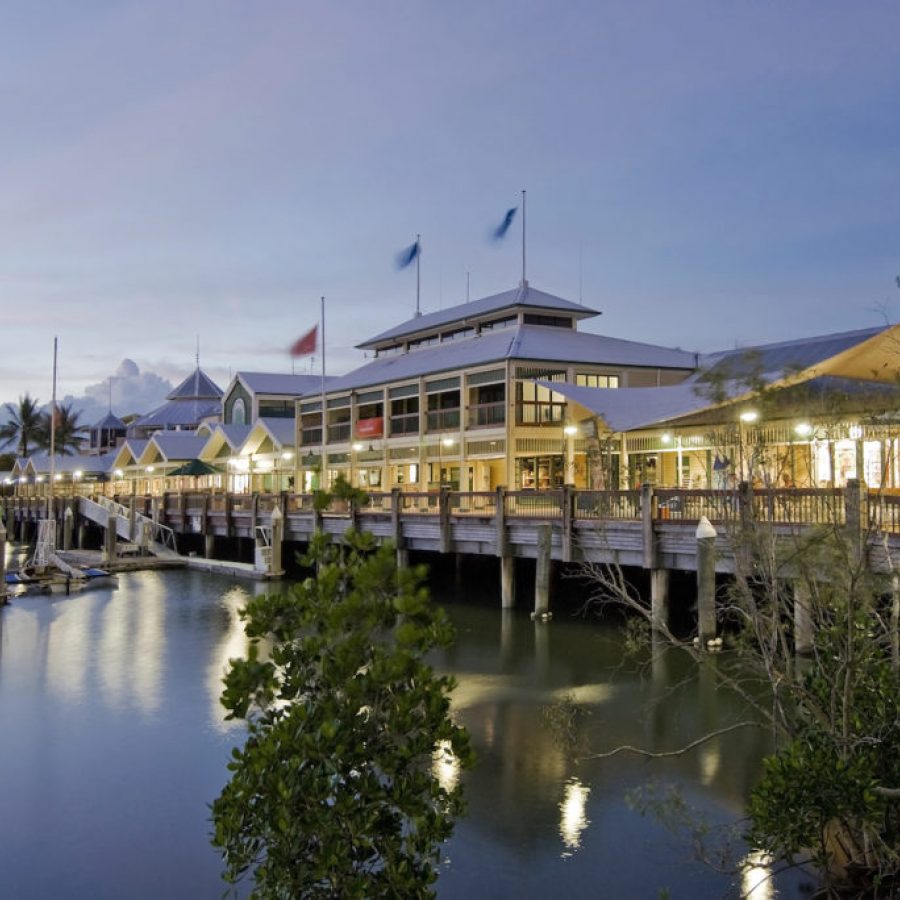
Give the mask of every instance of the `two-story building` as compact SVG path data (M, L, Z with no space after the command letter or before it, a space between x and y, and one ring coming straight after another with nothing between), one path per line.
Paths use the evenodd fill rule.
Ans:
M317 485L324 448L329 484L341 473L353 483L370 490L433 490L445 485L460 490L492 490L497 486L538 489L586 482L585 443L565 396L547 385L559 383L606 389L677 384L693 372L697 361L694 353L579 331L579 323L600 313L587 307L538 290L525 283L512 290L407 320L357 345L375 355L369 363L327 383L325 394L325 427L323 435L322 397L318 392L297 402L298 487L307 490Z

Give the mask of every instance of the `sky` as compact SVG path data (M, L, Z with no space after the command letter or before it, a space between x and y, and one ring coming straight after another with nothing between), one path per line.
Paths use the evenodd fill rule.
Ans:
M522 275L519 221L499 245L486 237L527 189L527 278L533 286L603 311L580 327L612 336L706 351L894 322L900 309L900 7L897 3L548 0L382 0L264 0L5 0L0 5L0 347L0 401L26 393L50 400L53 335L59 336L59 396L94 395L129 360L142 377L178 383L199 363L224 388L234 371L292 371L287 347L319 320L319 296L326 296L327 372L339 375L364 361L354 345L414 314L415 272L395 270L395 255L422 233L421 305L424 312L466 301L467 272L472 299L515 287ZM296 371L319 370L319 358L298 361ZM115 412L131 412L129 398L116 396Z

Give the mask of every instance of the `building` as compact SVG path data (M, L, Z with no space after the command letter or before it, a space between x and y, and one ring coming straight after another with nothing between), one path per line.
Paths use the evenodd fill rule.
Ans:
M339 475L368 490L434 490L442 486L469 491L492 491L498 486L539 489L586 482L586 443L573 408L556 386L565 384L614 393L618 389L675 385L692 375L698 362L694 353L579 331L579 322L600 315L597 311L522 284L516 289L407 320L358 345L376 358L327 384L324 441L322 422L322 399L317 392L298 401L297 435L299 486L305 491L317 486L324 444L329 484Z
M128 428L128 438L147 438L157 431L195 431L203 422L218 421L221 413L222 390L198 367L166 397L167 402L146 415L135 420Z
M305 374L290 374L247 372L238 372L232 379L225 391L222 400L222 423L228 425L250 425L262 418L295 418L296 400L305 395L321 393L322 377Z

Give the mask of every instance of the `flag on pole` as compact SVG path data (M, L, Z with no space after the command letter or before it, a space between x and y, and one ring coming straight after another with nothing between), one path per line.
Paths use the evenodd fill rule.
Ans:
M414 262L420 254L420 242L418 240L410 246L399 253L396 257L396 266L398 270L406 268Z
M295 357L309 355L315 353L317 344L317 337L318 325L312 327L309 331L302 336L291 346L289 351L290 355Z
M502 240L508 231L515 217L518 207L513 207L507 211L500 225L491 232L491 236L492 240L497 241Z

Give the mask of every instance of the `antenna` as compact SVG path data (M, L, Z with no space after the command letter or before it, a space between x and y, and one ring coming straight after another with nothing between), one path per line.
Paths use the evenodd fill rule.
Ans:
M583 265L582 254L583 248L579 245L578 272L578 301L580 305L583 305Z
M198 333L196 336L196 352L195 356L196 366L199 370L200 362L200 338Z
M416 311L415 313L416 317L421 316L420 303L420 271L421 247L420 234L417 234L416 241Z
M470 303L470 273L468 270L466 273L466 303Z
M528 285L526 275L526 191L522 189L522 272L521 287L525 289Z

